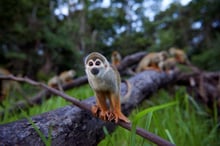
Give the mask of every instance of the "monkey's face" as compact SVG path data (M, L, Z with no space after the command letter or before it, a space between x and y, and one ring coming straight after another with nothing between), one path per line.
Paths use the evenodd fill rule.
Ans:
M101 73L105 71L106 66L99 58L96 58L88 60L87 64L86 65L86 73L89 75L95 76L99 76Z

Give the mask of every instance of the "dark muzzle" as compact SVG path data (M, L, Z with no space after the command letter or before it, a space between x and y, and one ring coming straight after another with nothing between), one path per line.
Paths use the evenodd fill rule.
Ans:
M92 68L91 72L93 75L97 75L99 73L99 69L97 68Z

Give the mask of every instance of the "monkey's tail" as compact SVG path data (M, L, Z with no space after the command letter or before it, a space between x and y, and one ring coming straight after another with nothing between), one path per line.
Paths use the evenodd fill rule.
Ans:
M123 83L124 81L127 87L127 91L126 94L122 97L121 101L122 103L125 102L130 98L132 90L132 86L130 82L127 80L122 80Z

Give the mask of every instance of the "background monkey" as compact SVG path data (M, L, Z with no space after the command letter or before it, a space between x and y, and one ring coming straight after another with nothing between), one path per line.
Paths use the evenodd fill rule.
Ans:
M51 78L48 82L48 86L54 88L56 88L62 91L63 91L62 87L63 85L68 84L68 83L73 81L73 78L75 75L76 74L74 70L70 70L62 72L58 77L57 75Z
M50 79L49 79L48 83L47 83L49 87L55 88L61 90L59 91L63 91L62 86L61 80L60 80L59 76L55 75L57 76L55 76Z
M0 102L3 101L8 94L10 89L11 83L11 81L4 80L0 80ZM8 70L1 68L0 69L0 76L10 75L11 74Z
M26 96L21 87L19 83L15 81L11 80L0 80L0 102L2 102L9 94L10 93L14 91L15 91L21 94L25 99L25 100L29 102L29 100ZM7 76L12 74L11 72L6 69L2 68L0 68L0 76Z
M61 82L63 85L73 81L73 78L76 74L77 73L73 70L70 70L62 72L59 76L59 78L61 81Z
M175 69L176 65L176 59L172 57L170 58L169 58L159 63L159 65L160 69L166 72L166 73L170 73L170 71Z
M121 112L120 97L120 75L116 68L115 67L110 65L110 64L107 60L102 54L95 52L93 52L86 57L85 62L85 69L88 79L89 83L95 94L97 103L96 104L96 105L92 107L92 113L97 116L104 120L109 120L109 121L113 120L117 123L119 119L125 122L130 122L128 118ZM109 100L110 105L109 109L107 103L107 99Z
M119 64L120 65L122 57L121 59L121 57L120 53L117 51L113 51L111 57L111 61L112 65L116 66L116 68Z
M187 57L187 56L183 50L175 48L173 48L173 47L169 49L169 54L174 57L175 57L176 61L179 63L185 64L189 65L190 63Z
M168 53L166 51L162 51L160 52L153 52L148 54L143 58L142 59L139 63L137 68L136 69L136 73L149 69L154 69L152 70L160 71L159 64L160 62L165 60L168 56Z

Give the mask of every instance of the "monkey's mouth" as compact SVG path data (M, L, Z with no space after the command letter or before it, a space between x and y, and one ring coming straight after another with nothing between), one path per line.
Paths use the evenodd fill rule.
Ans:
M92 67L91 72L93 75L97 75L99 73L99 69L97 68L93 68Z

